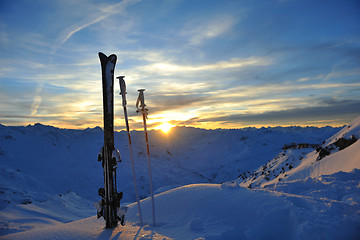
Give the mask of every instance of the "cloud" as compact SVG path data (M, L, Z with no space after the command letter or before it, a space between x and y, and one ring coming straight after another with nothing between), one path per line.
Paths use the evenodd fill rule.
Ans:
M99 14L95 14L98 16L93 16L92 19L88 19L86 22L72 25L63 30L59 35L56 40L56 43L57 41L59 45L63 44L74 34L85 28L103 20L113 14L105 14L107 15Z
M268 122L270 126L274 124L282 125L287 124L289 125L294 122L306 124L309 121L313 121L320 120L328 122L331 120L335 125L337 120L338 124L344 124L350 122L354 118L358 116L360 112L360 100L343 100L325 99L319 101L317 106L298 108L294 108L277 111L269 111L261 113L231 114L225 116L204 118L197 121L219 122L234 123L241 123L244 125L251 125L256 123L266 125Z
M134 106L139 88L146 88L146 99L150 110L149 121L159 122L164 119L210 128L212 124L234 126L238 117L240 127L242 123L260 122L263 115L267 121L277 122L276 116L287 121L293 121L299 112L311 119L310 112L335 109L340 100L334 102L318 101L325 97L353 100L359 95L359 36L345 24L350 15L345 19L339 15L337 19L325 14L320 18L316 10L306 18L293 6L279 6L266 2L261 4L239 1L222 4L212 1L196 4L185 1L157 2L149 1L134 5L138 0L116 0L111 2L88 0L62 0L36 6L43 11L31 11L25 16L20 15L18 10L8 14L12 18L4 18L6 25L0 23L0 41L3 45L4 53L0 60L1 93L7 94L0 97L2 113L11 116L17 113L28 113L28 119L53 125L62 121L71 124L93 123L96 118L101 124L102 114L101 70L97 54L99 46L105 51L117 54L119 58L116 68L116 76L125 74L128 87L129 114L135 114ZM115 106L121 106L118 83L115 79ZM20 21L34 19L20 28L14 19L20 17ZM329 30L317 24L316 20L333 27ZM328 119L313 118L317 121L336 119L329 112ZM52 11L51 18L43 14L44 10ZM56 64L49 62L49 55L56 58ZM357 106L343 102L344 109L350 110L346 106ZM56 50L68 42L68 47ZM11 9L21 9L21 4L17 7ZM77 11L80 5L83 11ZM300 117L305 122L309 120Z
M251 57L247 58L233 58L226 61L219 61L212 64L198 65L182 65L165 62L160 62L141 67L147 71L160 72L161 74L165 74L178 72L185 73L183 72L206 71L212 71L239 68L254 66L264 66L272 64L272 60L270 58L260 57Z
M227 32L234 26L237 21L234 17L227 15L221 15L208 19L200 19L202 20L196 19L191 21L187 23L184 29L180 32L180 36L184 36L189 37L189 45L200 45L205 41L210 39L215 38Z
M208 96L201 94L176 94L172 95L158 95L150 101L156 107L152 108L153 113L172 110L184 108L188 108L192 106L202 105L202 104L208 97Z
M226 98L233 97L240 97L249 98L254 97L263 98L269 96L272 98L276 95L276 96L280 96L282 94L285 96L295 93L305 92L308 93L311 91L326 90L330 91L330 89L338 90L341 89L347 89L349 90L360 87L360 83L326 83L300 84L294 84L290 82L288 83L262 84L263 85L245 85L235 86L235 87L217 91L217 96Z
M35 94L33 102L31 106L31 115L36 115L38 109L41 103L42 98L41 97L41 92L43 85L44 84L40 84L37 88L36 87Z
M8 45L10 42L9 34L5 31L5 24L1 22L0 23L0 45L4 47L8 47Z
M333 78L341 78L351 76L359 76L360 74L360 68L356 68L354 69L339 71L333 70L323 78L326 80L329 80Z
M305 82L310 80L310 78L308 77L304 77L302 78L297 79L299 80L295 80L298 82Z
M76 33L80 31L109 17L112 15L116 14L123 13L128 5L132 5L142 0L124 0L116 4L111 5L104 7L98 8L96 12L92 14L84 20L78 23L72 25L68 27L61 32L60 32L55 41L55 45L53 47L53 51L51 52L55 53L58 48L67 41Z

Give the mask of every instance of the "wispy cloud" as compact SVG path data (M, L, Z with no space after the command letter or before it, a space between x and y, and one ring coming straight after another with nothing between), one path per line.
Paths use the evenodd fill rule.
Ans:
M234 26L237 21L234 17L227 15L216 16L211 18L201 19L194 19L187 23L184 28L180 33L181 36L189 37L189 45L200 45L205 41L210 39L215 38L229 31Z
M300 108L293 108L281 110L271 110L263 112L259 112L236 114L225 116L204 118L203 121L225 122L229 123L234 122L243 122L244 125L248 124L249 125L256 123L264 125L281 125L285 122L296 124L303 123L301 124L306 125L308 120L310 121L319 120L327 120L326 123L336 125L349 123L346 121L350 121L354 118L357 117L360 110L360 102L356 100L351 101L347 100L345 101L323 101L319 101L320 105ZM341 114L342 118L341 121L334 119L334 112ZM324 125L322 122L318 125Z
M36 115L38 109L41 103L42 98L41 97L41 93L43 85L44 84L40 84L36 89L35 91L34 98L33 102L31 106L31 115Z
M55 41L55 44L53 48L53 53L63 44L67 41L76 33L92 25L102 21L112 15L116 14L120 14L124 12L127 6L134 4L142 0L124 0L118 3L104 7L99 7L95 13L91 13L86 19L78 23L73 24L68 27L61 32L60 32Z
M0 44L5 47L7 47L10 41L8 33L5 31L5 27L6 25L2 22L0 22Z
M57 47L59 47L59 45L63 44L74 34L85 28L103 20L113 14L109 14L104 15L101 13L99 14L95 14L98 15L91 18L93 19L88 19L88 20L82 23L72 25L63 30L58 36L56 40L57 44L56 48Z
M295 81L299 82L305 82L310 80L310 78L308 77L302 77L304 78L300 78Z
M356 76L360 75L360 68L354 68L356 69L345 70L347 71L341 70L333 70L328 74L324 77L324 79L329 80L333 78L345 77L352 76Z
M225 61L219 61L212 64L198 65L181 65L172 63L164 62L159 62L142 67L148 71L162 72L160 73L164 74L178 72L185 72L202 71L221 70L235 68L240 68L254 66L264 66L269 65L273 62L271 59L263 57L252 57L248 58L242 58L244 59L237 58L233 58L229 60Z
M252 97L261 95L262 97L267 96L272 96L275 94L293 94L294 92L305 91L331 89L340 89L338 88L347 89L360 88L360 83L319 83L302 85L288 84L277 83L273 84L269 84L246 86L238 86L218 91L219 96L232 97L240 96L247 97Z

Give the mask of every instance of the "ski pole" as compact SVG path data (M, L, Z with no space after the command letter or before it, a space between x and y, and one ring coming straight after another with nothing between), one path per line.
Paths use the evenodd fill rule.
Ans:
M146 121L148 112L147 113L148 109L146 107L145 109L144 93L145 89L139 89L139 95L136 104L137 112L141 112L143 117L144 130L146 143L147 149L147 155L149 174L150 192L151 196L152 206L152 210L153 226L155 226L155 208L153 192L152 179L151 169L150 158L149 148L148 137ZM139 102L140 104L141 109L139 109Z
M116 78L120 79L119 80L120 89L120 93L119 93L122 97L122 104L124 112L124 116L128 135L129 149L129 153L131 162L133 177L134 186L135 190L136 198L140 220L140 223L142 227L143 223L141 211L140 200L139 198L137 184L135 170L133 153L132 146L130 131L128 119L127 109L126 104L127 106L126 96L127 92L126 91L126 86L124 78L124 76L120 76Z

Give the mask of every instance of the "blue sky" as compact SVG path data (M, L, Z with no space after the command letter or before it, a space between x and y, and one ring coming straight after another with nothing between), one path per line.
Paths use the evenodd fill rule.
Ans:
M166 121L172 124L208 128L236 128L252 126L327 125L345 125L360 114L360 2L356 0L333 1L329 0L265 0L261 1L239 0L234 1L188 0L139 0L109 1L89 0L19 1L4 0L0 5L0 123L6 125L27 125L39 122L44 124L67 128L81 128L102 126L102 99L100 62L97 53L116 54L118 58L115 70L115 76L125 75L128 89L128 108L132 128L140 128L142 119L134 112L138 88L145 88L145 99L149 109L149 124L151 129ZM116 130L124 127L118 82L115 81L115 119Z

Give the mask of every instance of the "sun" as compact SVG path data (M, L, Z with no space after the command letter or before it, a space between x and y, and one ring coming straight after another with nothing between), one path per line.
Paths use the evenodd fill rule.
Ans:
M174 125L167 123L162 123L162 124L156 127L155 129L159 129L163 131L164 133L168 133L173 126L174 128Z

